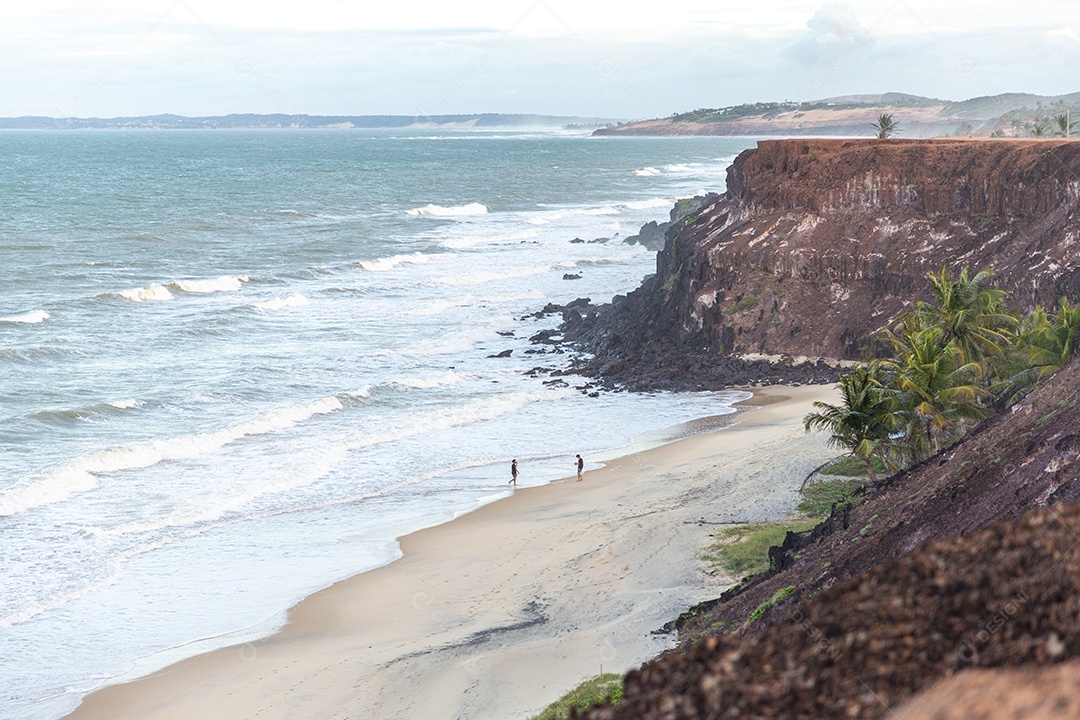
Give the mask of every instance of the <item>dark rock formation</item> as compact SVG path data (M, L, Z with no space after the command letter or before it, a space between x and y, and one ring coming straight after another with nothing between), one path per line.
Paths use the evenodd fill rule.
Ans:
M596 357L580 371L618 381L635 381L675 366L684 374L701 365L708 385L726 374L711 368L732 361L729 355L757 354L856 359L863 353L869 336L926 294L926 274L945 264L995 268L997 284L1013 293L1015 304L1027 310L1036 303L1052 306L1063 293L1080 299L1080 213L1080 143L1066 140L786 140L764 141L739 156L728 171L727 193L710 198L704 208L671 224L656 269L640 288L573 329L569 338Z
M623 241L630 245L640 244L650 251L658 251L663 249L666 241L665 232L671 224L667 222L658 224L656 221L650 221L642 226L637 234L629 236Z

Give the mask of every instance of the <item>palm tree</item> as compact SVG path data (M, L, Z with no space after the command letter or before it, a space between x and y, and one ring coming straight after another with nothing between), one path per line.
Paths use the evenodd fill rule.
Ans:
M1029 126L1033 137L1045 137L1048 129L1046 123L1040 119L1032 122Z
M1019 322L1018 318L1007 310L1005 303L1008 293L989 284L994 272L989 269L980 270L972 278L966 265L955 279L950 276L947 266L943 266L938 274L930 273L932 301L915 303L915 312L924 327L940 327L942 331L941 343L955 342L962 352L964 362L987 362L991 367L1005 360L1005 349L1012 345Z
M1070 113L1066 112L1056 116L1054 119L1057 124L1058 129L1055 133L1058 137L1069 138L1077 123L1070 121Z
M892 113L882 113L877 120L872 126L877 133L877 139L886 139L892 136L898 129L898 125L893 119Z
M849 375L840 377L841 406L822 402L814 402L819 411L804 416L804 426L808 432L815 429L830 431L829 444L846 449L865 463L871 482L876 481L876 473L873 462L874 457L881 457L888 444L890 432L894 425L890 390L882 383L880 362L859 366Z
M1032 314L1041 313L1041 318L1036 317L1027 338L1028 364L1036 373L1038 381L1044 379L1063 367L1072 357L1080 340L1080 304L1070 304L1066 298L1062 297L1057 312L1048 316L1039 308Z
M894 451L909 461L916 461L935 454L988 415L982 401L990 394L981 384L983 369L980 363L965 361L963 352L955 340L944 341L945 331L939 327L929 327L915 333L892 338L896 359L882 362L884 370L893 374L896 391L896 413L903 422L902 440L894 445Z

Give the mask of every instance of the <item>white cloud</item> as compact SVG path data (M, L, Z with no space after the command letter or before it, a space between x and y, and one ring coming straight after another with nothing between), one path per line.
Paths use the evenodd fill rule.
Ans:
M731 0L675 0L664 4L574 0L377 3L311 0L301 5L283 0L253 3L224 0L164 0L160 5L142 0L41 0L0 8L0 115L69 113L100 116L168 112L197 115L237 112L300 112L328 114L526 112L624 117L661 116L695 107L893 90L953 98L1007 91L1062 93L1080 89L1072 71L1080 62L1080 38L1075 27L1059 20L1073 16L1072 6L1050 0L1029 0L1023 11L972 1L909 0L883 4L874 0L850 0L845 4L783 0L757 5Z

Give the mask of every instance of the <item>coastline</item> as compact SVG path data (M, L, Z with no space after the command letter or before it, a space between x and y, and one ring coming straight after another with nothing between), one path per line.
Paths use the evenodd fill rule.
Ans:
M528 717L584 678L603 671L623 671L671 646L673 638L650 633L694 603L717 596L725 586L699 573L693 558L707 542L712 523L776 518L791 511L802 476L830 454L821 435L805 435L800 421L814 400L834 398L832 386L752 388L754 397L736 405L755 409L738 414L733 425L612 460L577 483L571 478L521 490L451 521L401 537L401 559L335 584L304 599L289 611L288 623L271 637L198 655L131 682L108 686L89 695L68 718L165 718Z

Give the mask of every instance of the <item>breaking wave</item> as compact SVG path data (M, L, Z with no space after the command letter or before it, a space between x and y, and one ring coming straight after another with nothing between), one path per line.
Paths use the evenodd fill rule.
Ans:
M408 209L406 213L413 216L446 217L455 217L462 216L479 215L488 213L489 208L483 204L474 202L459 206L452 206L448 207L431 204L421 208Z

